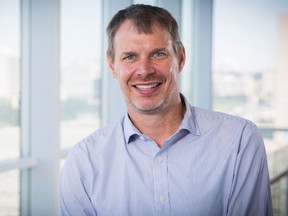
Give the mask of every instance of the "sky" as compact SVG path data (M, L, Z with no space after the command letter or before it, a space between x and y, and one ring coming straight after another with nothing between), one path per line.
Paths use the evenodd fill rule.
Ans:
M69 62L77 61L80 57L82 62L95 62L99 59L102 54L101 46L102 44L100 40L101 36L101 7L99 1L95 0L87 0L83 1L75 0L62 0L61 5L61 58L62 64L69 64Z
M9 49L15 53L19 54L19 40L20 40L19 36L20 32L20 18L19 16L20 12L19 7L20 5L19 0L0 0L0 49L1 47L2 46L9 47Z
M250 70L257 71L264 70L268 68L275 68L277 60L277 47L278 19L280 14L284 13L288 13L288 0L215 0L214 7L213 46L213 68L219 68L227 66L239 70Z

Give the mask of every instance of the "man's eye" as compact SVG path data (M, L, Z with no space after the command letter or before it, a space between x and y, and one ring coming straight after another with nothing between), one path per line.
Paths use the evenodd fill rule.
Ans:
M162 52L155 52L154 55L156 57L162 57L166 56L166 53Z
M135 56L131 55L130 56L126 56L124 59L124 60L131 61L135 60Z

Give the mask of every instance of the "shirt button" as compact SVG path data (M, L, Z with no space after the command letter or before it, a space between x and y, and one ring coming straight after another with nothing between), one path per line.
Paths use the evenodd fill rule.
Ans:
M157 160L158 160L158 163L162 163L163 161L163 157L161 156L159 156Z
M165 200L165 196L164 195L160 195L160 196L159 198L160 202L164 202Z

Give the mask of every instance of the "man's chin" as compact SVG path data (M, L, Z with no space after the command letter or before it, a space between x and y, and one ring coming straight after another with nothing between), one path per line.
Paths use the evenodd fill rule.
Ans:
M137 110L144 113L151 113L161 110L162 106L163 108L164 102L166 100L162 99L161 100L155 103L145 104L143 104L135 102L131 102L132 106Z

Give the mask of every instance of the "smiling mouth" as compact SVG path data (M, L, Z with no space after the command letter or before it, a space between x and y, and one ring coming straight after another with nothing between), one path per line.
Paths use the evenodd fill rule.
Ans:
M154 84L149 84L143 85L145 84L134 85L134 87L140 90L147 90L152 89L160 85L160 83L152 83Z

